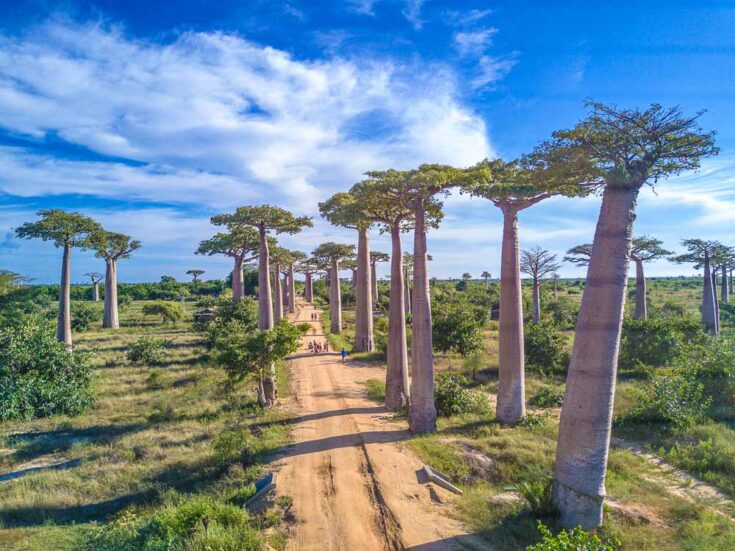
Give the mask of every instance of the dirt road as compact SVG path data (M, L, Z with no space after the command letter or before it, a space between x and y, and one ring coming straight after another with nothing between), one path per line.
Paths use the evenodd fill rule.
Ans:
M279 473L278 494L292 496L296 519L287 548L295 550L403 550L483 549L477 538L467 534L466 529L450 517L452 495L431 484L420 484L416 472L423 466L418 458L399 444L408 437L405 420L396 420L391 413L366 398L364 380L384 377L383 369L343 364L336 352L313 354L306 348L309 341L326 342L320 323L310 321L312 313L318 313L310 304L300 303L292 321L310 323L317 330L304 338L299 352L292 360L295 397L291 405L298 416L294 423L294 442L273 464Z

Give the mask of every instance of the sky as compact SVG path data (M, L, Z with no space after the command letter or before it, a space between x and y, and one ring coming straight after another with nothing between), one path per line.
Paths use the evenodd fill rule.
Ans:
M46 208L61 208L91 215L109 230L126 233L143 242L142 248L118 267L120 282L155 281L165 274L184 280L186 269L205 269L205 278L224 278L232 267L228 258L195 256L196 245L216 232L208 217L245 205L271 203L314 218L315 228L280 240L284 246L308 252L324 241L356 243L356 232L333 227L319 218L318 203L359 181L366 170L413 168L426 162L468 166L486 158L514 159L559 129L571 127L585 115L585 98L627 107L645 107L654 102L680 106L687 114L706 109L699 122L706 130L716 129L720 155L704 161L700 172L684 174L642 191L634 233L656 236L672 251L681 250L681 239L697 237L735 243L735 1L538 1L341 0L142 1L0 0L0 266L44 283L58 282L61 254L50 242L17 240L12 230ZM499 273L501 222L499 210L486 200L453 195L446 200L442 227L429 233L430 275L442 278ZM600 197L581 199L552 198L520 213L521 248L540 246L560 255L574 245L592 241ZM103 264L89 251L73 252L72 281L83 282L85 272L103 271ZM650 276L694 274L693 267L661 261L647 267ZM558 272L564 277L583 277L583 269L565 263ZM390 252L388 239L374 230L372 248Z

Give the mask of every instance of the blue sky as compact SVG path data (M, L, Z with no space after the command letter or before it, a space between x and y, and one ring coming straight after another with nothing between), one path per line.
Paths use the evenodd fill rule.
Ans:
M661 183L641 196L635 233L654 235L676 250L682 238L701 237L735 243L732 216L735 200L735 2L636 1L595 3L578 1L452 2L435 0L255 1L103 1L93 2L24 0L0 3L0 266L47 283L57 281L60 253L47 243L15 240L11 231L41 208L57 207L89 213L111 230L126 232L143 241L143 248L120 267L120 281L156 280L165 273L183 279L187 268L204 268L208 277L224 277L231 266L227 259L195 257L196 244L213 233L208 217L244 204L273 203L316 218L314 231L283 239L284 245L309 252L323 240L354 242L354 235L318 220L317 202L348 188L368 169L410 168L427 161L466 166L487 157L514 158L545 138L555 129L571 126L584 115L582 103L586 97L626 106L678 103L687 113L707 109L701 125L718 131L719 157L705 161L702 170ZM433 276L498 273L501 221L497 209L483 200L451 196L442 227L430 234ZM561 254L570 246L591 240L600 199L551 199L521 214L521 247L540 246ZM74 253L73 280L103 267L88 251ZM650 275L692 274L692 268L662 262L649 266ZM387 239L375 234L372 247L389 251ZM562 276L583 275L580 269L565 265Z

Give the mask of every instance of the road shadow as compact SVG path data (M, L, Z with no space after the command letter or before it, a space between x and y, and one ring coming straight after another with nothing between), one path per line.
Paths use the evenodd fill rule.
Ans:
M3 474L0 475L0 482L3 482L17 479L30 474L52 470L64 470L78 466L83 461L80 459L73 459L47 465L43 465L33 466Z
M369 431L323 438L292 444L274 450L275 457L281 458L322 452L336 449L352 447L359 447L368 444L380 444L397 442L409 439L412 436L408 430L395 430L393 431Z

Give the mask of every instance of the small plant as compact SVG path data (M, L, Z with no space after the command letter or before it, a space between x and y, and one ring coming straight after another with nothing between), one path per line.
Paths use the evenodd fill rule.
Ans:
M181 304L174 302L157 301L153 303L144 305L141 312L145 315L156 316L160 316L164 323L169 322L176 326L176 323L184 318L184 310Z
M550 417L550 412L544 412L539 414L531 413L527 413L526 415L517 425L528 428L535 428L543 426L547 423Z
M155 365L162 361L166 344L164 340L155 338L150 336L142 336L134 343L129 346L127 356L129 361L136 364L142 364Z
M88 331L92 323L100 321L102 316L100 311L93 306L82 302L71 302L71 326L74 331L83 332Z
M553 503L552 492L552 481L549 479L541 479L539 480L524 481L514 485L509 486L507 489L521 495L526 502L533 516L539 518L543 518L549 520L556 516L557 512Z
M486 355L484 350L480 349L473 352L466 357L463 363L463 368L471 373L472 380L475 381L477 376L477 372L483 368L487 363Z
M539 521L537 524L538 529L542 537L542 542L526 547L526 551L614 551L620 548L622 544L619 540L615 538L604 542L597 536L589 533L577 527L568 532L564 530L555 535L550 531L548 527Z
M555 389L551 387L543 387L529 399L529 404L534 406L547 408L558 407L562 405L564 395L563 391Z
M435 390L435 402L437 413L441 416L449 416L468 412L472 409L473 400L471 391L464 387L469 383L463 375L444 372L438 375Z
M163 388L163 375L161 371L157 370L152 370L149 374L146 380L146 385L149 390L158 390Z

